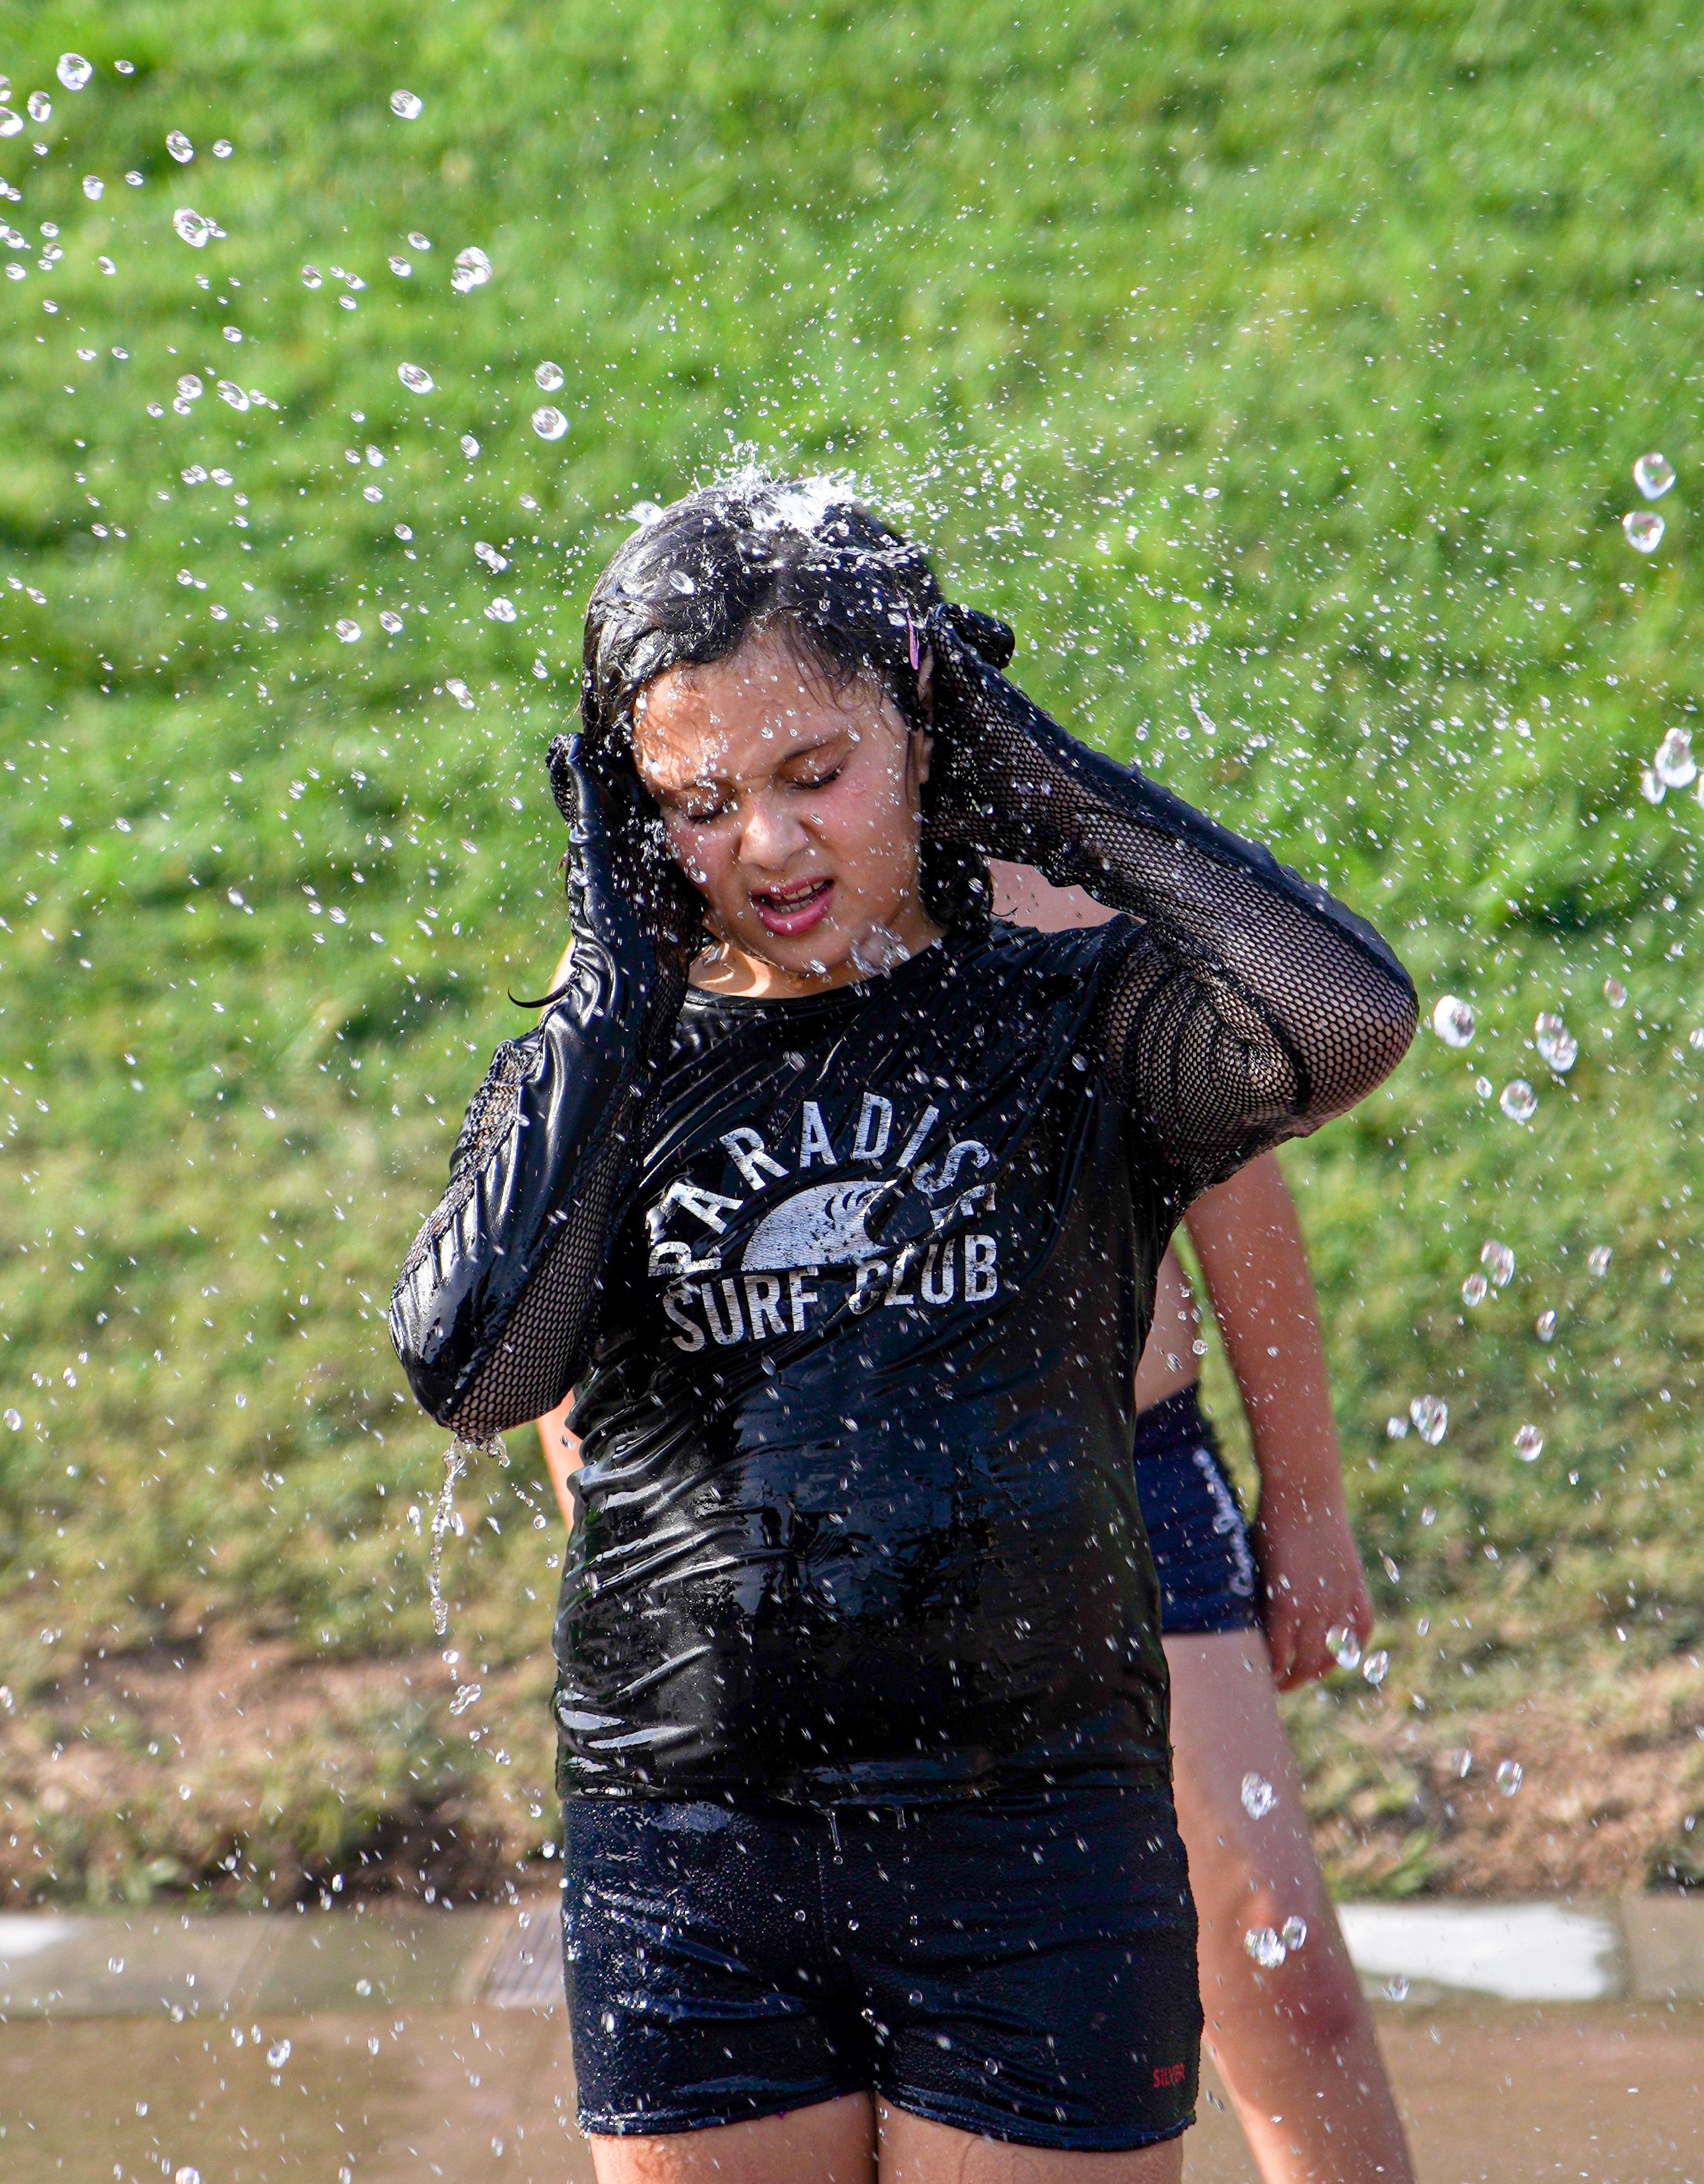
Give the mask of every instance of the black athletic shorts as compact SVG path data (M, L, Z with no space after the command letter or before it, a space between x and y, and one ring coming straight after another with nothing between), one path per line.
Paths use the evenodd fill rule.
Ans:
M1111 1786L1066 1786L899 1808L739 1807L682 1801L576 1798L565 1807L564 1923L566 1982L582 2129L592 2134L675 2133L788 2111L870 2090L895 2107L980 2136L1049 2148L1119 2151L1172 2137L1193 2120L1200 2031L1193 1904L1169 1791Z
M1135 1471L1138 1492L1161 1589L1162 1635L1203 1634L1252 1627L1258 1624L1256 1568L1245 1523L1232 1484L1219 1458L1213 1431L1193 1386L1178 1391L1138 1414L1135 1435Z

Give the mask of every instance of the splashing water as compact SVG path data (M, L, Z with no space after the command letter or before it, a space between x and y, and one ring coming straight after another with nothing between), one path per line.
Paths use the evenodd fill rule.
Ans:
M1645 555L1654 554L1662 543L1665 530L1664 519L1652 510L1629 510L1622 519L1622 527L1628 542L1637 551Z
M1449 1046L1457 1049L1465 1048L1473 1040L1476 1022L1475 1013L1470 1004L1456 996L1445 994L1438 1000L1432 1011L1431 1022L1435 1034Z
M1654 500L1662 496L1674 484L1676 474L1673 466L1661 453L1653 451L1641 455L1633 465L1633 476L1636 488L1646 499Z
M1513 1438L1514 1451L1518 1459L1527 1463L1535 1461L1543 1451L1544 1437L1540 1430L1529 1423L1517 1428Z
M1350 1672L1359 1666L1362 1658L1361 1644L1353 1630L1345 1624L1332 1626L1327 1635L1327 1647L1339 1668Z
M1410 1404L1410 1414L1416 1429L1423 1441L1429 1446L1438 1446L1448 1432L1449 1408L1446 1400L1428 1392L1415 1398Z
M444 1540L454 1519L455 1490L472 1455L478 1452L476 1446L457 1437L452 1440L445 1452L445 1472L443 1485L432 1510L428 1576L433 1629L439 1636L446 1635L448 1625L448 1608L441 1584Z
M1506 1286L1514 1274L1516 1264L1515 1254L1510 1247L1496 1240L1490 1239L1481 1246L1480 1262L1494 1284L1500 1289Z
M877 921L854 936L848 950L853 962L866 975L875 976L890 971L909 959L910 952L903 940L885 925Z

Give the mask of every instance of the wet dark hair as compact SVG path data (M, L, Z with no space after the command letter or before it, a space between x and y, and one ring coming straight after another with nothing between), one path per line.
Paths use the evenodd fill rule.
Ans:
M774 631L838 685L868 677L912 727L933 730L919 681L931 621L946 623L963 644L1001 668L1013 652L1012 632L993 617L945 600L924 553L831 481L749 476L708 487L664 509L617 549L587 604L580 708L586 760L599 772L632 766L633 715L640 691L668 668L722 660L753 636ZM929 783L924 783L922 892L929 913L945 925L985 922L991 898L984 865L972 850L934 838Z

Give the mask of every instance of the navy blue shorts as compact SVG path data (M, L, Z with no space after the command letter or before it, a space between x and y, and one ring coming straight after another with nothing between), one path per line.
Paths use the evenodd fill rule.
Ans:
M1067 1786L906 1807L821 1808L610 1798L571 1799L565 1808L564 1943L581 2126L590 2134L675 2133L788 2111L869 2090L895 2107L979 2136L1049 2148L1121 2151L1175 2137L1193 2120L1200 2026L1194 1912L1169 1791L1115 1786Z
M1208 1633L1254 1627L1259 1623L1257 1572L1247 1529L1233 1487L1219 1458L1212 1429L1200 1407L1198 1391L1193 1385L1167 1397L1137 1416L1134 1453L1137 1488L1161 1588L1162 1634L1168 1635Z

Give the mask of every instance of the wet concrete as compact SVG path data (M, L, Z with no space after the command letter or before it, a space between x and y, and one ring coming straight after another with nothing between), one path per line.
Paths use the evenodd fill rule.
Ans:
M484 2008L189 2020L26 2020L0 2028L0 2171L8 2184L62 2184L65 2178L150 2184L192 2165L211 2184L583 2184L593 2176L587 2149L572 2127L572 2081L562 2013ZM1536 2184L1557 2178L1600 2184L1698 2184L1704 2169L1704 2010L1694 2006L1596 2004L1536 2007L1474 2004L1379 2008L1381 2035L1413 2134L1423 2184ZM1207 2102L1188 2144L1188 2184L1254 2184L1254 2172L1229 2114Z

